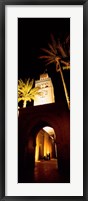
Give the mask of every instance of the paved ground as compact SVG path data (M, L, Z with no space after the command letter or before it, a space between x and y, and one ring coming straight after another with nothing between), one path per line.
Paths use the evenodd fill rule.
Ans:
M34 182L37 183L61 183L65 182L64 179L65 178L62 178L59 174L57 163L57 160L56 159L52 159L48 161L40 161L35 163L34 178Z
M25 169L25 175L23 175L23 178L19 178L19 183L69 183L69 176L61 175L60 175L57 163L57 159L52 159L48 161L44 160L39 161L35 163L35 167L33 171L33 169L29 170L30 169Z

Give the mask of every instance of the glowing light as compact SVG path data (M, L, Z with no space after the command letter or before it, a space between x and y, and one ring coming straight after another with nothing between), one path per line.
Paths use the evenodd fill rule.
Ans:
M52 157L52 144L53 146L52 140L49 136L49 130L53 132L54 135L54 130L50 127L44 127L42 130L41 129L37 135L36 140L35 156L35 161L38 161L48 154L50 153L51 159ZM48 132L45 131L48 129Z
M53 128L52 128L48 126L44 127L43 130L44 130L48 133L50 134L54 134L55 133Z

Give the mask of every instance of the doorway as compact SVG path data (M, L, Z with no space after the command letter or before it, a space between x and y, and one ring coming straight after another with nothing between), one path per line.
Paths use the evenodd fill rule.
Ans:
M56 137L54 129L48 126L44 127L37 133L36 141L35 154L35 161L38 161L44 159L49 160L47 159L57 158L57 150L56 141Z
M37 134L36 139L35 156L35 165L34 174L35 182L42 183L54 183L59 182L59 174L58 170L57 155L56 137L56 135L54 129L50 127L46 126L47 127L43 127Z

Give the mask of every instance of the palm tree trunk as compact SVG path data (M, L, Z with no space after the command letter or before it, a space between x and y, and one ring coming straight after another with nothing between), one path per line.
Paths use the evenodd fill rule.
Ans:
M66 85L63 74L59 61L58 63L57 61L56 66L57 72L60 72L61 77L64 89L66 99L69 110L70 110L70 102L67 89ZM60 68L57 68L57 64L59 67Z
M23 108L27 107L26 106L26 100L24 100L23 104Z

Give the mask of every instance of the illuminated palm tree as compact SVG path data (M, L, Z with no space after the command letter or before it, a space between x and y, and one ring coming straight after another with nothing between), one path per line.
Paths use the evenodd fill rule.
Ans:
M66 99L68 106L69 110L70 108L70 100L69 98L67 89L63 74L63 70L67 70L70 69L70 61L66 62L65 60L68 56L61 43L60 44L60 40L59 40L56 42L53 36L54 35L51 35L52 43L51 45L49 42L48 47L49 45L49 49L46 49L42 48L42 50L47 54L39 57L41 59L45 59L46 65L46 66L52 63L55 63L56 68L56 72L60 72L61 78L63 85ZM67 39L69 40L69 36Z
M33 85L34 81L33 78L30 82L30 79L26 80L25 79L25 83L21 78L19 81L18 79L18 103L21 101L23 101L23 107L26 107L27 101L32 102L30 101L35 100L35 96L40 94L39 89L41 88L37 87L34 87L33 89Z

